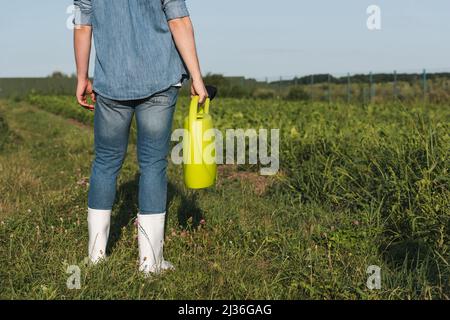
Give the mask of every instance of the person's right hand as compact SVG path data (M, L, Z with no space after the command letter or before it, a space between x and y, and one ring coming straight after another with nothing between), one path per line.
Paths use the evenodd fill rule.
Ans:
M196 79L192 79L191 88L191 97L195 96L199 96L199 103L202 104L205 102L208 97L208 93L205 86L202 78L198 78Z
M88 94L90 96L91 100L95 103L96 99L95 94L93 91L93 87L91 81L88 79L78 79L76 94L77 100L80 105L82 107L92 111L95 109L93 105L88 103L87 98Z

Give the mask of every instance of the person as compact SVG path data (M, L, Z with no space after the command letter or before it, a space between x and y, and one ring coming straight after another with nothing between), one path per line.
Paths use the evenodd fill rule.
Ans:
M89 237L88 252L90 261L95 264L104 259L109 233L112 208L115 200L117 175L120 171L126 154L130 125L135 114L137 125L137 151L140 175L139 182L138 204L139 210L137 216L140 270L147 275L174 268L172 264L163 258L164 231L166 212L167 186L166 168L173 116L180 86L186 80L191 78L191 95L198 95L202 104L208 96L201 74L192 23L184 0L135 0L121 1L99 0L74 0L74 44L78 83L76 93L78 103L83 107L94 112L94 136L95 158L92 164L88 197L88 229ZM93 85L88 78L92 36L95 44L95 68ZM92 103L87 100L90 96Z

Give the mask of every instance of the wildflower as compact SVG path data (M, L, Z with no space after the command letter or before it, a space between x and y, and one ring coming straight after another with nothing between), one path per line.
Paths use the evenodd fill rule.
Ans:
M87 177L83 177L77 181L77 185L85 187L89 186L89 178Z
M300 136L299 132L298 132L296 127L292 127L290 133L290 135L292 139L296 139L300 137Z

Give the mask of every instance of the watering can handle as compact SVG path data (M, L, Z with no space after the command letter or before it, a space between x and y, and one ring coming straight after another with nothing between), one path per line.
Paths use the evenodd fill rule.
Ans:
M189 114L190 117L196 118L198 113L199 103L199 96L194 96L191 101L190 109ZM207 98L204 103L203 106L203 113L205 114L209 114L209 110L211 98Z
M189 112L189 127L192 131L192 127L195 119L196 120L197 119L199 103L199 96L194 96L191 101ZM208 114L209 112L210 100L211 99L207 98L204 104L203 108L203 112L204 114Z
M197 119L199 102L199 96L194 96L191 101L191 103L189 113L189 128L192 128L193 123L194 119ZM203 113L205 114L209 114L209 109L211 100L212 100L216 97L218 90L217 88L213 86L207 85L206 87L208 94L209 98L207 98L204 104L203 109Z

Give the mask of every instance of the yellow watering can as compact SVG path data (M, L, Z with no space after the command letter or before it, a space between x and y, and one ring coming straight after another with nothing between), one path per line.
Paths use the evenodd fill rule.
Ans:
M185 118L184 125L183 150L183 157L184 179L186 186L191 189L203 189L215 185L217 172L215 142L214 130L212 118L209 112L210 102L214 97L217 90L213 87L207 87L208 91L213 91L208 95L210 96L203 105L199 106L199 97L195 96L192 98L189 111L189 116Z

